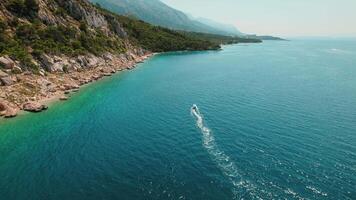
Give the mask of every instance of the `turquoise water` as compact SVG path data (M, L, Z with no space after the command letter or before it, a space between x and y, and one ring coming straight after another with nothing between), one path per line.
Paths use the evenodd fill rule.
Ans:
M24 115L14 119L0 122L0 199L22 200L105 199L143 199L217 199L356 199L356 41L336 40L332 41L314 40L297 40L288 42L268 42L257 44L226 46L222 51L164 54L156 56L132 71L116 75L84 88L69 101L57 103L44 113ZM197 104L198 109L191 111L192 104Z

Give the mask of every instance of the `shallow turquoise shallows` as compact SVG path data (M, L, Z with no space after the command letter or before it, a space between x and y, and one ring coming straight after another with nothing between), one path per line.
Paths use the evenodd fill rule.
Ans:
M163 200L174 199L203 200L258 199L339 199L352 200L356 198L356 40L295 40L286 42L268 42L257 44L225 46L222 51L172 53L157 55L134 70L102 80L83 89L66 102L55 103L48 111L38 114L27 114L11 120L0 120L0 200ZM193 103L198 106L191 110Z

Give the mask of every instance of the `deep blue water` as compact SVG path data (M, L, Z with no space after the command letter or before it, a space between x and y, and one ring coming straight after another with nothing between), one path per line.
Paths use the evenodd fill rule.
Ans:
M10 120L0 122L0 199L8 200L69 199L107 200L124 199L145 200L190 199L194 200L259 199L356 199L356 41L340 40L297 40L286 42L267 42L260 44L225 46L222 51L173 53L157 55L134 70L116 75L88 86L72 97L70 101L57 103L46 112L38 114L29 114ZM199 111L190 112L193 104L197 104Z

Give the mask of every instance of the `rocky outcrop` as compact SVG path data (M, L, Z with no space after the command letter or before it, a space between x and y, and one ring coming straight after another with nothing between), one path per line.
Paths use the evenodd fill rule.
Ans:
M67 59L64 59L57 56L51 56L44 54L43 53L40 57L40 61L45 69L50 72L63 72L65 68L71 65Z
M15 67L16 63L8 56L2 56L4 57L0 57L0 67L2 67L6 69L13 69L11 68Z
M43 105L36 102L29 102L24 104L23 103L22 109L29 112L40 112L44 110L46 110L49 108L45 105Z
M17 116L18 110L19 109L13 108L9 106L3 102L0 101L0 116L4 116L6 118L12 118Z
M121 25L117 20L115 17L108 15L106 16L105 16L107 20L110 25L112 30L121 37L123 38L127 38L128 36L128 35Z
M108 24L103 15L102 15L87 2L83 1L81 3L77 1L73 0L67 0L65 1L59 1L57 2L61 4L60 5L64 6L70 15L75 19L79 21L86 21L89 26L95 28L107 28Z
M4 115L7 109L7 106L4 104L6 103L0 102L0 116Z
M9 76L5 76L7 77L0 77L0 85L7 86L13 85L15 83L14 79Z
M15 77L13 78L8 74L4 72L1 69L0 71L0 86L7 86L12 85L18 80Z
M4 116L6 118L11 118L16 117L18 113L18 109L9 107L7 110L7 111Z
M3 77L7 77L9 75L1 70L0 71L0 78Z
M71 84L67 84L63 85L63 89L66 91L75 89L79 89L79 85L78 85L74 83L69 83Z
M38 18L44 23L48 25L55 25L64 24L65 22L65 21L61 15L59 15L55 16L51 11L52 10L57 10L57 13L60 9L60 8L53 6L55 5L51 2L47 2L44 0L38 0L39 5Z
M63 95L64 96L62 96L58 99L62 101L67 101L69 98L68 97Z

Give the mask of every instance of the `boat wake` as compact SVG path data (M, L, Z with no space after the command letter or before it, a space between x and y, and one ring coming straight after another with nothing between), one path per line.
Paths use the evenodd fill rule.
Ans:
M235 163L231 160L229 156L225 154L222 150L220 150L215 141L214 136L212 132L209 128L205 126L203 116L200 112L198 107L194 104L191 109L191 113L195 118L197 127L201 130L204 148L205 148L213 160L221 171L229 180L234 186L232 191L235 199L242 199L246 198L263 199L256 194L256 187L248 181L243 179L243 178L240 174L238 169Z

